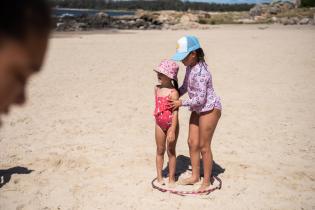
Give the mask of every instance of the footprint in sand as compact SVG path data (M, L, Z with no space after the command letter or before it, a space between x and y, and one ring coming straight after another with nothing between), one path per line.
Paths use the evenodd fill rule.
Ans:
M80 145L76 147L76 150L80 151L85 150L86 150L86 146L82 146Z
M242 169L246 169L250 167L249 165L243 164L239 164L239 165Z
M60 159L56 160L55 160L53 164L54 167L60 167L62 165L63 161Z
M21 181L19 180L21 179L18 178L14 179L13 183L16 184L17 184Z
M20 210L24 209L25 205L23 204L19 205L16 207L16 210Z

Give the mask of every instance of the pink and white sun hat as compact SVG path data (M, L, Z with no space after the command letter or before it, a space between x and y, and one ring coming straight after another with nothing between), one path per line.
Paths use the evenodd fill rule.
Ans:
M164 61L163 59L156 69L153 70L160 73L161 73L165 75L171 79L173 79L177 81L177 75L179 68L178 64L175 62L171 60L165 59Z

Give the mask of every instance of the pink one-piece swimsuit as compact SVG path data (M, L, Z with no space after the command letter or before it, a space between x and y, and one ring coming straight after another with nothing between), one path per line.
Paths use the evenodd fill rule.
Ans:
M165 132L171 127L172 121L172 110L173 109L169 108L169 103L168 101L169 97L167 96L157 96L157 91L155 91L155 108L154 115L156 122L157 125Z

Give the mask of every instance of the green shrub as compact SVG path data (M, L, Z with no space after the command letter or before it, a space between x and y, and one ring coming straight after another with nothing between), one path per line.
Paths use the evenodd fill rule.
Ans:
M198 22L201 24L208 24L208 20L210 19L200 18Z

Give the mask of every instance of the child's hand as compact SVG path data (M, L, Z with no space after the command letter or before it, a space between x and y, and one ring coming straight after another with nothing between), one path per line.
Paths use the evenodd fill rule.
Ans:
M168 101L170 104L170 109L171 107L173 111L176 110L181 106L182 106L182 101L181 100L177 100L171 99L169 97Z
M167 132L166 140L170 143L174 142L175 140L175 132L170 130Z

